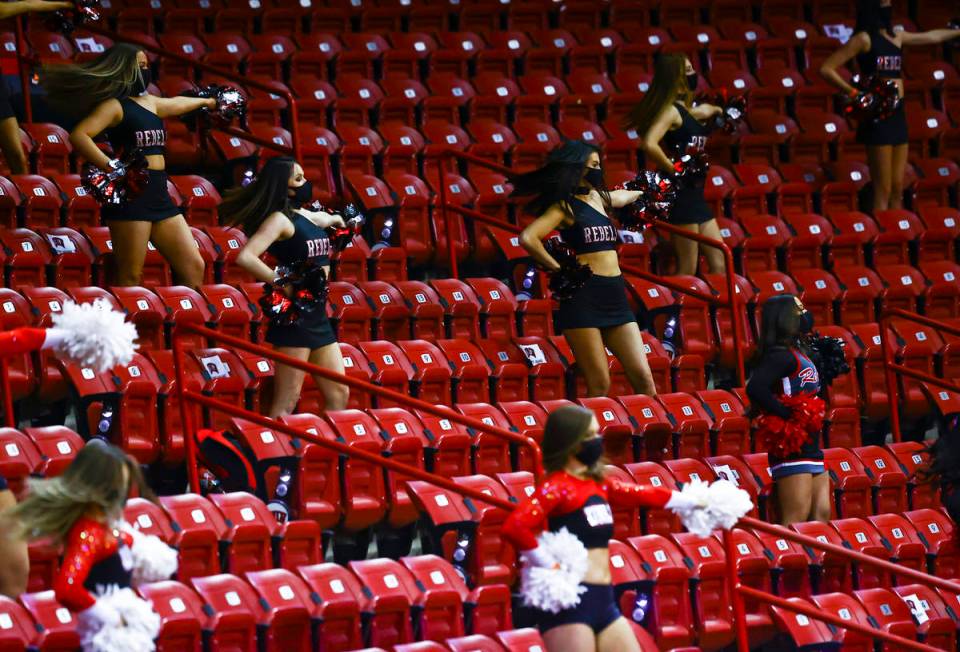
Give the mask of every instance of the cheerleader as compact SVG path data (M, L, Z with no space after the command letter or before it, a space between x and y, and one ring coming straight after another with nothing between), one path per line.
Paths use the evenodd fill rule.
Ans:
M612 588L608 546L614 530L611 505L671 510L679 514L684 525L701 536L708 536L715 527L729 528L752 507L749 495L723 480L708 487L698 481L688 485L680 492L658 487L624 483L604 476L603 441L598 435L598 424L591 410L576 406L564 406L551 413L545 426L542 449L546 477L533 496L511 513L502 527L502 537L521 553L524 563L522 596L525 604L536 609L538 624L549 652L625 652L641 650L629 624L621 614Z
M44 539L63 545L63 558L52 588L57 601L76 615L77 629L84 652L120 652L124 650L155 650L154 640L159 632L160 620L149 604L130 590L133 585L169 578L176 570L178 554L155 537L143 535L123 521L123 509L130 490L135 488L141 496L152 497L137 464L120 450L96 438L87 444L61 476L44 480L30 480L29 496L4 515L16 525L16 534L25 539Z
M342 216L301 208L312 199L312 184L305 179L302 167L290 157L276 157L269 160L251 184L227 192L218 210L222 222L242 229L250 238L237 257L237 264L264 283L271 283L277 279L277 273L260 259L267 252L283 267L310 260L329 273L330 240L326 228L345 226ZM342 374L344 370L342 354L323 305L288 325L271 322L265 339L280 352ZM274 378L274 395L268 416L275 417L291 413L299 400L305 372L279 363ZM324 396L326 410L345 409L349 398L349 387L320 377L314 379Z
M861 91L848 83L836 70L855 57L862 78L873 76L896 80L899 96L904 96L902 47L911 45L926 46L942 43L960 36L960 30L942 29L919 33L894 30L892 20L892 0L858 0L854 34L844 45L828 57L820 67L820 73L825 80L853 98ZM908 131L904 105L902 101L895 113L886 119L860 122L857 132L857 141L866 145L873 190L873 211L902 208L904 171L908 156Z
M5 478L0 474L0 531L0 557L3 561L0 565L0 594L15 599L26 590L29 572L28 546L24 540L12 535L11 524L5 514L10 509L16 505L16 498L10 489Z
M675 161L692 149L704 151L711 128L706 123L722 113L721 107L705 103L693 105L693 96L698 84L698 75L689 60L683 54L665 54L659 56L654 66L654 76L649 89L642 100L631 112L626 121L627 126L642 134L642 146L649 161L666 174L673 175L676 171ZM681 190L670 211L669 221L685 230L718 240L723 239L716 221L704 197L704 177ZM700 252L705 256L711 273L724 274L725 263L722 251L714 247L701 247L694 239L674 235L672 241L677 257L677 274L696 275Z
M21 143L19 125L10 98L10 91L5 79L0 79L0 147L11 173L15 175L28 174L26 157ZM16 1L0 3L0 20L4 20L28 13L44 13L53 11L73 9L74 4L70 2L39 0L21 0ZM0 57L0 61L5 65L0 65L0 71L4 75L19 75L19 63L16 57Z
M785 294L772 297L763 304L762 313L759 362L745 387L754 411L759 414L756 438L758 447L765 445L768 451L768 464L774 481L783 525L814 520L825 522L830 519L830 481L824 467L820 438L824 409L823 401L817 397L821 387L819 371L799 342L801 336L813 330L813 316L794 295Z
M117 204L104 204L101 212L109 227L117 269L116 286L132 286L140 283L148 243L152 242L172 267L177 283L193 288L202 284L205 266L189 227L168 193L164 154L167 135L163 120L206 108L213 111L216 107L216 99L181 97L163 98L150 95L147 90L151 82L149 63L145 53L130 44L117 44L92 62L80 65L56 65L45 68L43 80L49 103L65 115L84 116L70 134L70 141L83 158L105 172L123 168L120 159L139 149L146 157L148 179L142 194ZM105 132L117 158L112 159L99 148L94 140Z
M545 250L543 242L554 230L558 230L563 241L575 252L577 260L593 273L573 296L560 301L558 323L575 356L577 364L586 381L588 396L605 396L611 388L606 347L619 359L635 392L654 396L656 391L636 318L628 304L625 283L619 267L617 249L619 232L607 214L607 209L623 207L637 200L640 192L625 190L608 191L605 187L598 148L580 141L568 141L551 152L544 167L511 179L514 189L511 196L533 196L525 210L538 217L520 234L520 243L539 265L551 272L561 271L561 264Z

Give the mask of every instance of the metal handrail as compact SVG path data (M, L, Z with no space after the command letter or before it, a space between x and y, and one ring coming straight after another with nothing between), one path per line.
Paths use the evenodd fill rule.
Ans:
M887 334L890 322L895 318L918 323L960 337L960 329L950 324L897 308L892 308L885 311L881 317L880 326L880 334L885 380L889 397L892 440L899 443L902 439L899 405L899 391L896 380L896 374L931 384L960 394L960 385L949 381L896 363Z
M174 361L180 396L179 401L180 414L185 432L190 432L190 413L186 406L187 400L204 403L215 400L186 390L183 358L184 354L182 336L186 333L192 333L228 344L238 349L257 354L314 375L361 390L483 432L529 448L533 459L533 475L538 485L541 481L543 472L542 457L539 444L530 437L463 415L449 408L424 401L406 395L278 352L269 348L195 324L182 323L177 325L173 339ZM198 491L199 479L196 464L196 452L193 437L185 436L192 491ZM216 408L249 418L230 411L239 409L246 415L251 412L234 406L226 407L217 403ZM391 465L398 465L397 470L410 470L415 468L391 461ZM326 447L326 440L302 437ZM274 420L257 415L259 419L266 419L268 427L274 428ZM265 423L251 418L254 422ZM282 432L284 428L276 428Z
M686 237L704 245L719 249L724 254L727 292L727 301L685 286L681 283L653 274L646 270L630 265L619 265L623 271L657 283L705 302L729 308L732 314L733 334L733 343L737 367L738 381L742 386L746 381L741 327L740 320L736 318L738 293L736 284L732 251L725 242L683 229L664 221L653 220L650 227L681 237ZM455 239L455 228L447 212L451 210L479 222L513 233L519 233L523 230L518 226L486 215L475 210L452 204L447 201L446 185L444 181L444 159L457 158L506 175L514 174L514 170L480 157L453 149L447 149L437 156L440 211L445 223L449 271L452 278L459 278Z
M126 34L122 35L93 23L83 24L83 31L107 37L115 42L125 42L133 44L162 58L170 59L199 70L284 98L289 109L292 145L288 147L260 137L249 132L232 126L217 126L218 130L244 139L266 148L301 159L301 151L299 135L299 117L296 99L288 89L275 88L265 83L235 73L161 48L134 35ZM20 76L24 99L26 123L32 123L32 103L26 71L26 66L31 60L20 52L20 48L25 46L22 22L23 16L18 16L17 25L18 60L20 67Z
M820 620L914 649L932 651L937 649L880 630L862 626L852 622L843 620L819 610L805 606L741 584L735 560L739 557L732 529L723 533L727 573L732 589L731 594L739 652L749 652L749 640L743 595ZM943 589L952 593L960 594L960 584L918 571L856 551L801 534L788 528L749 517L742 517L737 525L761 531L813 548L851 559L861 564L875 567L922 584Z

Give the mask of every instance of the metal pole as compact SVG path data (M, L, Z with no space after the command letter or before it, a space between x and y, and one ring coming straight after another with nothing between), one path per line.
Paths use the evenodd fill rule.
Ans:
M12 428L16 427L15 415L13 405L11 385L10 381L9 362L5 356L0 356L0 373L2 373L2 385L4 402L5 418L5 425Z
M487 494L482 491L463 486L446 477L430 473L422 469L399 462L390 457L380 455L334 440L325 438L288 425L243 408L194 392L180 392L187 399L286 435L304 440L335 451L340 454L363 460L386 468L400 474L409 476L489 504L510 512L517 506L513 503Z
M32 99L30 91L29 71L25 62L27 44L24 35L24 31L23 22L25 18L24 14L16 17L15 21L16 29L16 44L18 68L20 78L20 82L24 105L25 119L25 124L32 124Z
M749 652L749 637L746 619L746 613L743 598L740 592L741 582L736 562L737 552L732 529L723 531L723 540L725 551L727 573L731 588L730 594L733 604L734 620L737 642L738 652Z
M732 253L728 246L721 249L725 259L725 267L728 296L728 304L731 311L731 318L733 330L733 343L737 367L738 381L741 387L746 385L742 336L740 329L741 323L738 312L739 297L734 276L734 265Z
M174 337L173 342L174 363L177 382L179 411L180 411L186 455L188 476L192 493L200 493L199 473L195 437L195 429L187 403L187 392L184 354L182 339Z
M459 278L457 257L454 239L454 228L447 209L447 199L446 186L444 177L443 156L438 156L437 161L439 193L439 208L444 222L447 241L449 272L451 278Z
M891 367L893 359L887 334L889 317L885 316L880 320L880 337L882 350L884 373L890 409L890 423L893 442L900 442L902 437L900 425L899 404L899 394L895 375Z
M814 619L819 620L846 629L856 631L873 638L878 638L906 648L918 650L925 652L942 652L939 649L878 629L862 625L851 620L844 620L823 610L807 604L801 601L792 601L763 592L747 586L741 586L738 591L742 594L787 610L802 614Z
M350 376L344 375L293 357L278 352L270 348L257 345L243 339L228 335L191 323L180 323L173 336L175 352L182 332L191 332L199 334L211 340L219 340L237 348L258 354L314 375L323 377L341 384L387 398L393 401L467 426L476 430L488 433L529 448L533 457L535 479L539 485L543 475L542 462L542 454L539 445L534 439L500 427L489 425L480 420L460 414L446 407L419 400L406 395Z

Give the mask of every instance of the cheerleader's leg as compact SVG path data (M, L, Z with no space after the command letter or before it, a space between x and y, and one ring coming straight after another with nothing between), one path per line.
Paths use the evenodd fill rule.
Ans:
M812 477L812 502L809 520L813 520L823 522L829 522L831 514L831 487L829 473L825 471Z
M636 636L626 618L621 616L602 631L599 634L597 638L597 652L642 652Z
M813 486L812 475L808 473L796 473L775 479L779 507L781 519L781 525L787 526L794 523L807 521L811 512Z
M709 268L711 274L724 274L726 269L725 259L721 250L710 246L701 246L700 250L706 258ZM699 226L701 235L717 240L724 240L721 233L716 219L710 219Z
M26 592L29 572L29 563L27 543L14 535L14 529L1 514L16 504L16 499L10 489L2 489L0 493L0 561L0 594L15 600L21 593Z
M602 337L599 328L573 328L564 330L563 334L572 349L578 368L583 375L586 383L588 397L602 397L608 394L610 387L610 377L607 357Z
M893 147L889 145L867 145L867 153L873 190L873 206L874 214L879 210L886 210L889 206L892 183L892 165Z
M292 413L300 397L305 376L305 372L281 363L277 363L274 378L274 391L272 404L268 416L274 418ZM311 349L303 347L275 347L276 351L303 361L307 360Z
M595 652L596 648L596 637L593 630L589 625L582 623L572 623L553 627L541 633L542 637L546 645L547 652Z
M908 156L908 143L892 146L891 169L891 182L888 209L900 209L903 205L904 175Z

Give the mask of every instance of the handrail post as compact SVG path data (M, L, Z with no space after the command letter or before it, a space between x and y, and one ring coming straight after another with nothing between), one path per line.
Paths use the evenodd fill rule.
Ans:
M16 32L16 39L17 61L20 82L24 105L24 116L26 124L32 124L33 120L32 109L32 99L30 91L30 84L28 72L26 64L26 49L27 45L24 34L23 20L27 19L25 15L20 15L15 18Z
M723 541L725 549L725 559L727 575L730 582L730 594L734 615L734 620L737 642L738 652L749 652L749 639L744 601L740 590L741 582L736 562L737 552L732 528L723 531Z
M898 443L902 438L899 410L899 395L895 373L891 368L892 351L890 349L889 339L887 335L889 319L889 315L882 315L880 322L880 338L882 350L884 374L888 395L890 410L890 423L893 442Z
M0 373L2 373L2 386L5 416L5 426L13 428L16 426L9 373L9 363L6 356L0 356Z
M438 180L441 215L444 221L447 243L449 263L449 271L450 277L455 279L459 278L456 250L454 239L454 229L447 207L447 196L443 162L444 157L450 153L443 153L437 157Z
M194 437L195 431L190 412L187 406L187 392L183 343L179 331L175 330L173 334L173 350L174 364L178 390L178 401L186 455L188 477L192 493L200 493L200 487L196 445Z
M742 337L746 335L741 333L741 322L738 311L739 298L735 279L734 264L732 253L727 246L720 250L724 255L729 308L731 312L731 317L734 352L736 360L738 381L740 386L745 386L746 380L744 362L743 344Z

